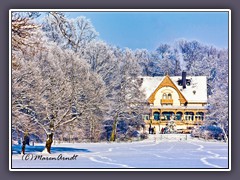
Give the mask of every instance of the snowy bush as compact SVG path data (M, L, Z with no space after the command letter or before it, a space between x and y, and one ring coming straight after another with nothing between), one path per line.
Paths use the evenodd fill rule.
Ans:
M141 139L143 140L148 138L148 133L144 132L146 133L141 133L140 136Z
M221 128L215 125L204 125L206 126L202 126L198 128L193 129L191 133L191 136L196 137L198 137L206 139L215 139L222 140L223 138L223 132Z

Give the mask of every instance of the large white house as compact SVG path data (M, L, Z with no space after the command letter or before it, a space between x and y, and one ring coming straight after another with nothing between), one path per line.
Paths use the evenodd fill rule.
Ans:
M174 120L176 125L176 129L180 132L186 132L193 127L202 124L206 114L207 110L207 80L206 76L187 76L186 72L182 71L182 76L175 76L171 77L167 75L163 77L142 77L142 84L141 88L145 93L147 101L149 105L149 113L144 116L144 120L147 126L152 125L160 128L156 128L158 132L168 124L170 120Z

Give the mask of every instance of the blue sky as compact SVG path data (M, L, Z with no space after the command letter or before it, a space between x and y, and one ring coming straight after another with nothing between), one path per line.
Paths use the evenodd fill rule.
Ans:
M99 38L109 43L123 48L128 47L132 49L142 49L155 50L160 43L167 43L171 44L175 40L183 38L189 40L197 40L203 43L221 48L228 48L228 12L72 12L70 13L66 13L67 17L74 18L78 16L84 16L91 20L93 25L100 35Z

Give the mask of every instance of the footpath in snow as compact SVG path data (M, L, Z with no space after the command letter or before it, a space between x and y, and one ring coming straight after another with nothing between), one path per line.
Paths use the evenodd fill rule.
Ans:
M183 136L180 138L168 137L164 137L160 135L150 135L149 139L142 141L133 142L109 143L105 142L101 143L78 143L72 144L66 143L53 145L52 150L52 154L41 153L44 148L44 144L38 144L35 146L27 146L26 151L26 155L22 156L20 153L20 146L16 145L13 145L12 150L12 168L185 168L189 169L196 168L228 168L228 144L223 142L218 142L193 139L188 136Z

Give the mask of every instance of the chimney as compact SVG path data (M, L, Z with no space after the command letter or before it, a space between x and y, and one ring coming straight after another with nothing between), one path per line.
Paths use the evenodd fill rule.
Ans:
M182 73L182 84L184 90L186 87L186 72L184 70Z

